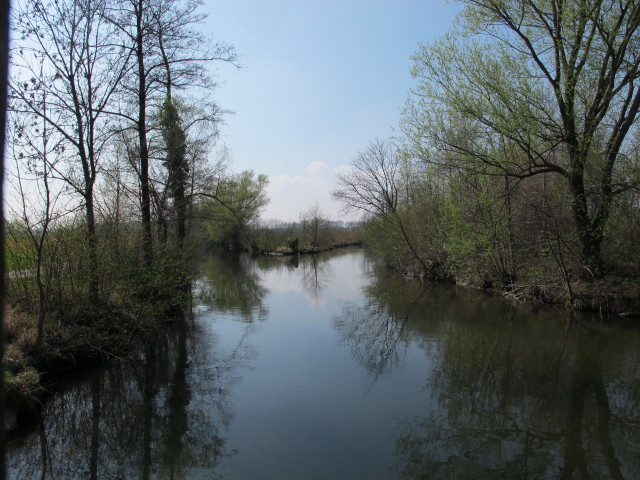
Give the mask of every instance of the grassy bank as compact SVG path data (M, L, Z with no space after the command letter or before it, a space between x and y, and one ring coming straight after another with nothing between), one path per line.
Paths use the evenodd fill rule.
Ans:
M74 376L85 368L116 358L122 358L139 351L140 346L151 340L166 327L174 312L187 302L190 277L190 259L170 241L156 248L152 267L147 267L140 252L140 238L137 232L104 224L100 232L97 253L97 271L88 267L85 231L81 227L60 228L50 233L38 268L37 253L33 244L14 232L5 246L8 255L7 292L5 310L6 349L4 359L7 406L18 417L39 408L48 394L57 389L59 384ZM97 285L97 292L92 291L91 285Z
M36 343L37 333L37 320L34 315L19 311L10 306L5 306L5 324L7 344L5 350L5 384L7 395L7 406L19 420L40 408L46 396L57 390L61 384L76 377L81 371L113 359L121 359L137 353L147 342L152 341L174 319L172 309L179 308L178 299L174 298L173 303L165 302L153 309L149 306L136 312L123 310L121 305L102 304L81 310L75 309L62 314L51 315L48 321L46 340L39 347Z

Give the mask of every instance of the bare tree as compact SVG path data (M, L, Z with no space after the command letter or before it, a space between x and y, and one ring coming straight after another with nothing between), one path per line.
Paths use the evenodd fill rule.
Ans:
M347 211L361 211L374 216L386 215L395 211L398 205L398 187L396 183L399 166L399 161L393 145L375 138L364 150L359 152L351 164L351 170L347 173L338 173L338 180L339 187L332 192L332 196L343 204L343 208Z
M12 150L15 164L15 170L12 182L17 191L20 202L20 211L14 213L14 217L20 218L35 254L35 275L38 299L37 306L37 329L36 348L41 348L44 341L48 287L51 276L51 261L55 255L55 248L49 235L52 224L62 214L57 207L58 201L64 192L64 188L56 188L53 170L58 167L60 156L64 149L64 140L53 133L51 125L45 120L47 109L46 94L43 93L42 105L44 116L39 118L29 114L14 117Z
M431 270L415 246L415 240L411 238L400 213L399 196L399 182L401 162L395 148L392 144L376 139L371 142L365 149L359 152L353 162L351 172L338 174L338 187L332 192L332 196L343 204L345 211L361 211L376 218L389 221L391 226L399 232L414 258L426 274Z
M233 63L237 60L234 48L223 43L213 43L191 28L206 17L197 12L201 2L172 0L121 0L110 15L110 21L119 29L122 48L129 51L134 63L132 82L126 86L123 107L117 112L125 121L125 128L133 127L137 134L137 155L139 160L137 170L139 178L144 258L148 268L152 265L153 251L152 236L150 163L152 159L149 133L152 127L150 120L150 108L165 101L168 109L174 114L173 89L201 88L211 90L214 86L206 67L208 63L219 60ZM181 127L175 115L165 115L172 120L164 125L166 150L171 158L167 163L171 166L170 182L174 186L173 193L181 213L185 210L186 197L182 195L188 175L181 175L186 171L184 149L184 140L177 137L183 136L189 126ZM216 116L221 112L211 103L211 115Z
M14 50L15 75L11 82L11 93L15 100L15 107L18 112L32 114L45 120L66 145L67 161L56 165L53 170L57 176L65 180L81 197L84 203L87 234L89 273L89 296L95 302L98 298L98 277L99 270L94 193L101 157L111 137L109 118L106 113L122 78L127 71L127 52L113 44L114 29L104 18L106 0L57 0L49 2L38 0L27 0L16 13L16 28L21 34ZM44 97L48 108L44 108Z
M302 229L305 236L308 236L312 252L316 251L322 242L322 237L325 229L326 229L328 221L326 214L317 203L305 210L301 216Z

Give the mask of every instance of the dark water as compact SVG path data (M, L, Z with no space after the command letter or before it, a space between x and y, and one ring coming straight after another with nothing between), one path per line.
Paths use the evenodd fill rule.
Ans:
M194 293L194 307L188 321L134 361L118 363L55 398L48 404L39 427L13 444L9 453L10 479L315 479L536 478L640 478L640 329L602 324L595 319L573 318L551 308L536 312L512 309L497 299L447 286L427 286L385 274L359 249L314 257L262 259L213 257L206 260Z

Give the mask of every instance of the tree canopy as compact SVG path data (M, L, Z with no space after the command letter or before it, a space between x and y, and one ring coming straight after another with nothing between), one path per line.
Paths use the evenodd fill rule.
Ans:
M601 247L615 196L640 186L638 162L639 137L637 120L640 107L640 3L635 0L467 0L456 28L434 45L422 46L414 57L413 76L419 81L403 113L402 128L408 140L410 154L428 161L485 175L504 175L519 180L543 174L560 175L567 190L581 246L581 255L585 267L595 273L601 269Z

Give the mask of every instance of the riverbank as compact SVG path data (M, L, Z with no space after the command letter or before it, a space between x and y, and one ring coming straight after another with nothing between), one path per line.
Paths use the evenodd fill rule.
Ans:
M572 281L569 287L560 283L550 284L536 284L516 285L509 289L503 289L502 294L506 299L516 302L533 302L557 304L562 304L571 309L596 313L603 317L609 317L614 316L626 318L640 318L640 279L610 276L595 280L591 282L581 281Z
M493 292L502 296L508 301L514 303L541 303L563 305L570 309L574 310L597 313L603 317L616 316L626 318L640 318L640 278L631 278L615 276L610 276L590 281L573 281L568 289L565 283L527 283L496 287L491 284L476 285L458 282L454 279L449 278L435 281L453 283L466 288L479 289ZM360 241L339 243L316 249L304 248L299 250L288 247L281 247L273 251L261 251L256 253L265 256L285 256L315 254L352 246L363 246L364 242ZM407 275L394 268L390 267L401 275L407 278L425 279L417 275Z
M136 314L103 305L94 307L82 312L67 312L63 320L59 315L52 315L48 320L46 340L39 348L36 344L37 324L35 317L6 306L4 311L6 343L5 349L6 427L10 434L16 428L31 423L49 396L89 371L114 359L129 358L139 353L144 346L156 339L158 334L177 319L176 310L166 309L160 314Z
M475 272L475 275L458 275L455 269L445 264L436 264L428 274L418 265L402 268L390 264L383 258L387 267L403 278L440 283L451 283L463 288L486 291L498 295L515 304L528 303L533 304L537 303L561 305L570 310L596 313L603 317L619 317L640 319L640 277L612 273L592 280L572 279L569 284L554 279L552 275L541 275L518 279L512 283Z
M303 248L301 249L289 247L280 247L272 251L266 251L254 250L253 253L257 255L270 256L284 256L301 255L316 254L331 251L337 249L363 245L363 241L355 241L353 242L346 242L338 243L316 248Z

